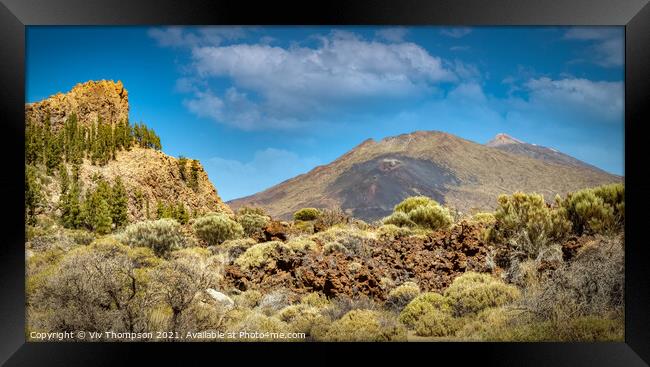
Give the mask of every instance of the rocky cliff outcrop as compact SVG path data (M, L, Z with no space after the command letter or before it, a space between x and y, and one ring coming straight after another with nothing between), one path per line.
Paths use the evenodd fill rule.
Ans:
M181 178L178 163L178 159L152 149L134 148L130 151L124 151L119 153L114 160L103 166L92 165L86 160L82 166L80 179L84 182L86 187L91 187L94 175L99 174L110 182L120 176L126 188L129 198L129 217L131 221L146 219L146 202L149 201L149 218L156 218L156 203L174 204L183 203L191 213L224 212L232 215L230 208L223 203L211 181L201 165L199 165L198 175L196 188L192 188ZM141 193L141 199L137 196Z
M129 113L128 93L121 81L100 80L102 81L90 81L78 84L66 93L58 93L42 101L31 103L25 105L25 113L26 121L40 122L45 121L49 113L51 123L54 130L60 128L71 114L75 113L80 124L87 125L97 122L99 118L112 124L128 119Z
M115 157L103 165L92 164L88 157L83 158L80 167L80 179L83 191L94 188L97 177L101 176L112 184L116 178L120 177L126 189L128 197L128 216L130 221L156 218L156 206L158 202L168 205L183 204L190 213L222 212L232 214L231 209L222 201L200 162L197 166L196 183L189 184L188 179L181 177L179 160L154 149L139 147L137 144L129 149L116 150ZM69 92L56 94L42 101L25 105L26 121L44 121L49 114L52 130L56 130L62 127L66 119L72 114L76 114L79 124L86 125L96 123L97 119L114 124L128 119L129 108L127 91L121 82L101 80L78 84ZM53 213L58 210L59 196L59 176L55 169L54 176L43 180L46 202L46 213ZM191 169L192 159L187 159L186 172ZM38 166L42 177L46 176L44 167ZM72 173L72 167L68 163L68 171Z

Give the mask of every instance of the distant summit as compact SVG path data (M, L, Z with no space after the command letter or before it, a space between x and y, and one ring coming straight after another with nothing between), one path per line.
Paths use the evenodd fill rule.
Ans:
M601 169L560 152L555 149L534 144L530 144L522 141L503 133L499 133L491 140L485 144L488 147L495 148L507 152L542 160L551 163L565 165L569 166L586 168L603 172Z
M493 147L497 147L505 145L516 144L524 144L524 142L515 138L512 137L504 133L499 133L491 140L486 144L486 146Z
M437 131L417 131L412 133L389 137L376 141L369 138L329 164L320 166L305 174L297 176L259 193L229 202L233 209L243 206L259 206L265 208L273 217L290 218L293 212L304 207L330 208L339 207L353 216L366 220L376 220L392 212L394 206L408 196L425 195L463 212L491 209L496 206L496 197L500 194L510 194L516 191L537 192L543 194L549 202L555 195L607 183L620 182L620 177L609 174L563 154L522 142L505 134L499 134L488 146L469 141L448 133Z

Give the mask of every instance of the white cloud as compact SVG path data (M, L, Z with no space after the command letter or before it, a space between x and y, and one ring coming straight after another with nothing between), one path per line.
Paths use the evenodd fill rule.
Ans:
M556 110L579 113L584 116L592 116L598 121L609 121L622 122L624 107L624 86L622 82L593 81L586 79L571 78L556 80L544 77L537 79L530 79L524 86L529 93L529 103L543 109Z
M184 103L188 110L200 117L208 117L216 119L220 119L223 114L224 103L221 98L215 96L210 92L204 92L196 91L194 98L185 100Z
M263 150L256 151L253 158L249 161L232 160L219 157L214 157L203 162L210 177L219 189L219 194L223 200L229 200L253 194L295 176L306 172L321 163L316 157L302 157L293 152L281 149L268 148Z
M383 28L377 31L376 30L376 35L381 38L387 41L394 42L403 42L405 37L408 32L407 28L399 27L394 27L392 28Z
M191 112L200 117L208 118L239 129L248 131L270 129L290 129L296 127L297 121L293 118L287 118L279 119L271 116L266 109L267 105L264 105L251 101L246 93L238 91L234 86L226 90L222 97L217 96L210 90L204 91L192 90L193 94L191 98L186 98L183 102L187 109Z
M622 28L602 27L576 27L568 30L564 35L564 39L575 41L590 42L591 46L588 48L589 54L589 61L604 67L612 67L624 65L624 36Z
M200 106L212 107L213 103L187 102L196 115L213 117L217 122L235 125L242 123L242 128L255 129L254 117L260 119L256 122L263 125L263 120L280 121L310 121L326 112L342 111L361 102L382 99L412 97L431 90L437 83L455 80L454 72L444 66L440 58L429 54L424 48L412 43L388 43L362 40L353 33L338 31L320 39L321 45L315 48L292 46L285 48L262 44L238 44L226 46L199 46L192 49L193 68L199 79L228 78L237 89L245 91L254 98L229 98L225 95L219 98L226 106L236 101L257 113L247 113L246 117L235 116L236 112L245 110L234 106L230 109L232 114L219 116L211 112L198 112ZM208 92L196 93L198 99L216 97ZM228 117L232 121L224 121Z
M451 48L450 46L450 51L458 52L462 51L466 51L470 50L470 47L468 46L452 46Z
M471 33L472 29L468 27L456 27L452 28L446 28L441 30L440 33L446 36L454 38L461 38Z
M606 27L597 28L587 27L576 27L568 30L564 35L564 39L583 40L599 40L617 37L620 33L617 29Z
M452 62L448 63L450 69L454 71L455 75L462 81L474 81L481 80L482 74L476 65L467 63L457 59Z
M219 45L226 40L236 40L245 37L246 33L243 28L224 26L212 26L200 27L195 30L191 30L185 27L172 26L161 28L152 28L148 30L148 35L157 41L158 45L164 47L185 47L189 48L198 46Z
M449 92L449 98L457 101L461 101L481 104L487 102L487 98L483 91L482 87L478 84L474 82L470 82L466 83L461 83L455 88Z

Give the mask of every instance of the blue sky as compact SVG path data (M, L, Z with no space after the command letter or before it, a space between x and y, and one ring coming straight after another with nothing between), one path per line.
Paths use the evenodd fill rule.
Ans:
M102 79L121 80L129 92L131 122L144 121L161 136L164 153L175 156L182 155L201 160L222 198L228 200L254 193L333 160L366 139L383 137L420 130L443 130L482 144L501 131L530 143L552 147L615 174L624 174L624 29L620 27L159 27L38 27L27 28L26 71L26 101L33 102L70 89L79 82Z

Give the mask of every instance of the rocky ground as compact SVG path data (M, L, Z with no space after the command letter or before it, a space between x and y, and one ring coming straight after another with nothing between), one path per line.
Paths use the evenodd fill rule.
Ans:
M436 231L424 236L403 236L392 239L372 238L362 239L360 246L364 249L362 254L337 252L326 254L322 251L291 251L279 248L265 266L251 269L244 269L233 263L225 267L225 281L234 288L243 291L254 289L267 293L275 289L284 288L291 290L296 298L311 292L319 292L330 298L341 296L355 297L359 295L365 295L377 301L384 301L393 284L415 281L423 291L441 292L449 286L456 277L468 271L485 272L500 275L507 271L516 255L510 247L496 247L485 240L486 224L464 221L448 230ZM590 236L572 236L562 243L563 261L570 261L584 245L594 241ZM296 235L287 224L283 226L280 222L271 222L264 230L264 240L287 240ZM562 263L555 260L540 259L537 271L541 273L553 270ZM320 242L316 235L315 241Z
M400 284L406 281L415 280L423 291L441 291L448 287L455 277L468 271L485 272L498 272L504 269L490 268L487 258L491 249L483 238L485 226L477 223L462 222L450 231L438 231L426 236L406 236L392 240L366 238L360 243L366 253L362 254L336 252L328 254L318 251L308 251L294 252L280 250L273 254L273 258L263 267L247 270L233 264L226 267L225 274L227 281L234 287L240 290L256 289L266 292L279 287L285 287L298 294L313 292L321 292L329 297L343 295L352 297L363 294L379 301L386 299L389 282ZM269 225L265 231L272 238L286 238L291 236L289 232L278 232L278 222ZM568 248L575 250L579 243L574 241L567 243Z

